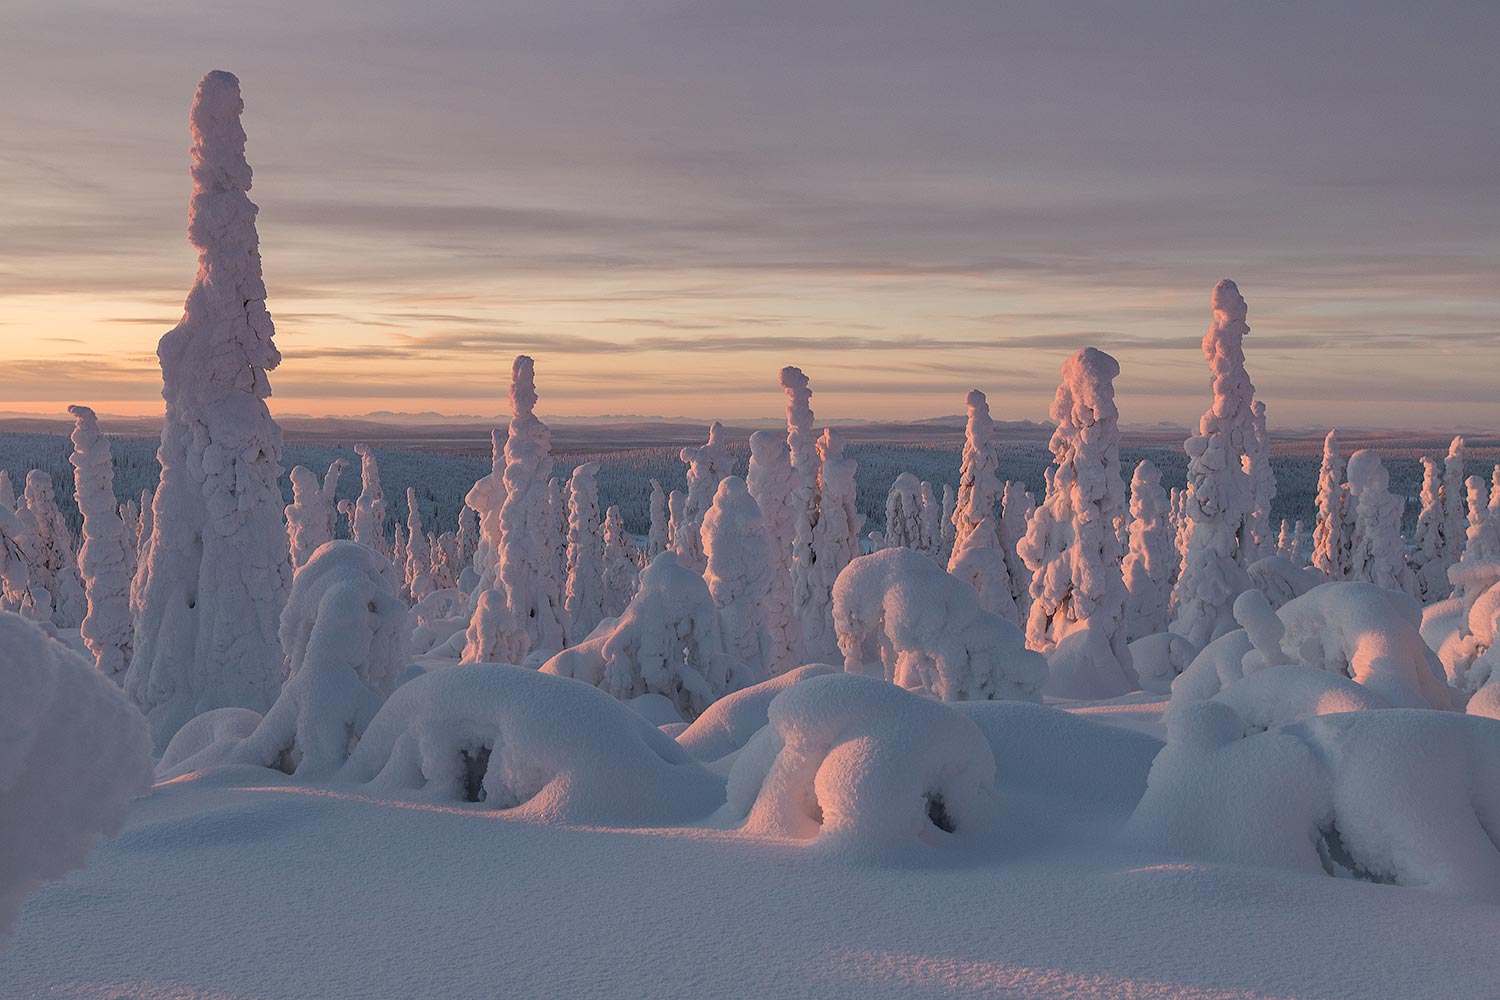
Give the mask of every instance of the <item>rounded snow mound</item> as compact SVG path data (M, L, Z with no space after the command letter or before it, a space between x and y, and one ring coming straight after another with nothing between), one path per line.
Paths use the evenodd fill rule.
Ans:
M817 841L824 848L864 856L878 856L915 847L974 841L997 826L996 764L987 739L972 720L950 707L875 678L849 674L815 676L789 686L770 703L768 725L742 750L729 774L727 813L753 834Z
M721 760L743 747L769 723L769 706L780 693L793 685L813 677L839 672L841 668L825 664L808 664L763 682L730 694L716 701L684 731L677 736L678 742L698 760L709 762Z
M0 787L0 942L8 933L27 894L83 865L99 839L116 834L123 826L129 801L151 790L151 742L146 720L117 687L83 658L19 615L0 611Z
M156 773L159 779L167 779L229 761L242 742L254 732L263 719L261 714L251 709L236 707L227 707L200 713L183 726L172 738L157 765Z
M944 701L1009 699L1040 702L1042 685L1047 677L1047 661L1039 654L1026 648L1024 635L1015 624L983 609L975 588L940 568L932 559L900 546L854 559L839 575L833 589L833 619L847 672L864 673L866 662L880 661L887 679L904 688L929 693Z
M1389 703L1376 692L1343 676L1303 665L1280 665L1248 674L1243 680L1224 689L1212 699L1234 709L1249 731L1262 731L1315 716L1389 708Z
M1500 895L1500 722L1456 713L1401 709L1320 716L1248 736L1246 722L1227 703L1208 701L1185 706L1168 719L1168 742L1151 768L1146 794L1127 825L1127 837L1141 846L1191 857L1285 868L1420 888L1497 903Z
M586 684L504 664L473 664L435 671L402 684L380 708L340 774L340 778L431 801L475 802L541 822L633 826L683 823L709 814L723 802L723 782L700 766L675 742L626 705Z

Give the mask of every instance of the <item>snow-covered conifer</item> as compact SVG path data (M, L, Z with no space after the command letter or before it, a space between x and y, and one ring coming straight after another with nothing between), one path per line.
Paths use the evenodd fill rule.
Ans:
M525 658L528 647L527 633L510 609L505 594L499 589L489 588L480 591L465 636L465 643L460 662L465 664L497 662L520 665Z
M87 606L75 558L73 540L56 500L51 477L40 470L30 470L25 478L24 505L35 526L36 537L35 558L31 571L32 586L44 588L51 596L50 621L63 628L78 628L86 614Z
M939 559L945 566L952 553L954 540L954 530L953 517L957 504L956 492L950 484L944 484L940 508Z
M1171 585L1171 568L1176 558L1173 534L1168 514L1168 498L1161 486L1161 473L1150 460L1143 460L1135 468L1131 482L1129 547L1122 564L1122 574L1128 594L1126 602L1126 641L1166 631Z
M513 414L505 446L504 493L500 522L499 580L503 584L510 610L527 631L529 651L554 651L564 647L565 614L555 552L549 550L554 530L548 523L555 520L549 485L552 464L549 429L534 413L537 398L533 359L522 354L514 360L510 393Z
M994 427L985 394L974 388L966 397L967 418L956 507L953 514L955 558L969 536L985 519L993 519L1003 494L1003 486L996 473L998 465L994 444Z
M1031 574L1019 554L1018 547L1025 535L1036 506L1034 497L1026 490L1023 482L1006 481L1004 488L1001 518L997 525L999 531L1000 547L1006 563L1012 597L1018 613L1017 623L1025 622L1029 609L1029 589Z
M1032 517L1019 551L1032 575L1026 636L1028 646L1049 657L1048 692L1065 697L1110 697L1133 689L1135 680L1124 631L1125 588L1120 569L1122 555L1113 524L1128 503L1120 470L1118 417L1112 381L1120 372L1116 359L1094 348L1083 348L1068 359L1049 414L1058 423L1050 443L1054 463L1049 492Z
M684 508L684 527L680 543L682 556L687 560L685 564L701 572L707 567L701 537L702 522L715 497L719 484L732 470L732 457L722 440L722 424L714 420L709 429L708 440L704 445L684 447L680 453L681 460L688 466L686 477L688 485Z
M1468 517L1465 541L1461 562L1467 566L1484 562L1500 561L1500 521L1490 515L1490 509L1494 499L1484 480L1478 476L1471 476L1466 480Z
M830 645L834 640L830 626L826 628L821 623L828 616L816 607L818 585L815 581L814 531L819 515L818 479L820 473L814 426L815 416L810 404L812 393L808 378L799 367L789 366L780 370L779 379L787 400L787 440L790 462L794 475L794 508L792 560L793 594L792 605L798 615L804 656L830 655ZM815 622L816 631L809 631L809 621Z
M497 587L500 544L500 515L505 496L504 488L505 444L501 431L497 428L491 431L491 471L474 483L465 497L464 510L474 512L477 530L468 527L462 514L460 520L461 534L467 527L471 534L464 538L466 551L472 552L472 565L478 576L478 589L489 589Z
M1442 502L1442 557L1446 568L1458 562L1462 556L1465 544L1467 525L1465 467L1466 442L1462 436L1454 436L1444 462L1441 492Z
M653 559L668 548L668 524L667 499L659 480L651 479L651 492L649 504L649 524L646 554L648 560Z
M380 479L378 464L373 451L366 445L360 444L355 446L356 453L360 456L362 489L354 505L350 522L350 537L354 540L388 556L392 550L384 533L387 507Z
M859 553L858 545L863 519L855 505L856 462L844 456L843 434L829 427L818 440L819 471L817 519L812 528L811 559L806 578L807 594L796 594L807 656L818 658L831 657L837 652L837 640L832 621L832 588L839 574Z
M94 411L86 406L69 406L75 419L70 460L75 470L75 498L83 520L79 564L89 610L81 625L81 634L95 658L97 668L118 684L123 684L132 646L132 626L129 602L133 548L128 539L128 529L117 512L113 485L114 475L110 443L100 431Z
M1174 591L1171 630L1201 648L1214 638L1237 628L1232 611L1235 598L1251 585L1243 568L1256 557L1249 525L1255 506L1254 484L1247 468L1247 449L1253 445L1255 416L1252 406L1254 390L1245 367L1242 338L1249 332L1246 304L1234 282L1226 279L1216 284L1212 296L1213 321L1201 344L1212 375L1213 403L1200 419L1199 433L1183 444L1189 458L1188 481L1193 489L1186 509L1192 525L1182 569Z
M568 573L568 543L571 513L569 489L569 483L561 477L552 477L548 483L548 501L551 513L547 545L555 560L555 578L558 583L560 596L566 605L566 584ZM564 625L566 634L568 630L566 619Z
M1349 508L1347 492L1343 486L1344 468L1336 430L1330 430L1325 440L1317 488L1316 502L1318 515L1314 530L1312 564L1331 580L1345 580L1350 576L1354 512Z
M147 714L159 749L194 714L231 705L265 712L275 698L284 662L277 628L292 576L279 482L282 434L267 410L268 373L281 362L265 297L255 223L256 208L247 197L252 174L245 160L239 85L234 75L215 70L201 80L191 113L194 190L190 208L189 239L199 252L199 270L179 325L161 338L159 348L166 412L159 455L162 476L153 501L153 531L137 575L135 648L125 687Z
M1400 529L1405 499L1391 494L1388 489L1389 477L1376 452L1361 449L1350 456L1347 469L1348 481L1355 508L1355 524L1351 578L1370 582L1383 589L1407 591L1411 586Z
M728 685L732 691L767 680L774 650L768 624L767 606L775 567L770 555L771 547L758 505L741 478L729 475L721 482L713 504L704 519L703 538L707 563L705 579L720 614L720 629L728 661Z
M334 539L336 526L336 495L337 484L346 463L343 459L336 459L329 467L321 485L312 471L300 465L292 469L290 476L294 502L285 508L291 558L294 568L302 566L321 545Z
M920 552L925 550L926 544L921 497L921 482L909 472L902 472L895 479L888 493L885 510L886 520L884 543L886 547L906 547Z
M751 452L746 486L757 504L768 539L772 576L765 600L765 616L772 643L768 673L776 676L803 664L803 644L800 623L793 604L793 551L798 521L805 513L798 495L796 473L790 462L790 451L784 438L769 431L755 431L750 438Z
M33 541L27 525L11 506L0 503L0 611L10 611L34 618L38 614L34 598L31 592L30 567L33 560L30 552Z
M1271 451L1266 414L1266 404L1256 399L1252 404L1251 435L1246 456L1246 471L1251 480L1252 503L1248 524L1253 554L1244 561L1247 563L1274 553L1275 541L1272 531L1271 506L1277 494L1276 482L1270 459Z
M668 548L685 566L690 558L686 553L686 548L689 544L687 522L685 512L686 497L681 491L673 490L668 497Z
M922 546L919 550L936 561L941 557L946 563L946 557L942 555L942 508L935 495L931 483L924 481L920 483L918 496Z
M605 548L596 476L599 464L592 462L576 467L569 481L569 519L565 605L570 629L569 638L572 644L587 637L604 617L604 558Z
M1021 614L1014 597L1007 563L995 520L991 517L983 520L959 541L950 557L948 573L973 587L984 610L1020 626Z
M640 561L638 547L634 539L627 533L619 506L612 505L608 508L603 524L604 549L603 558L603 615L608 618L618 618L633 596L638 584Z
M1441 475L1437 462L1428 456L1422 456L1423 476L1420 494L1420 508L1410 551L1407 558L1415 583L1419 600L1426 604L1446 597L1452 589L1446 577L1447 567L1444 563L1444 516Z
M436 588L432 575L433 554L423 523L414 488L408 487L406 493L407 509L407 540L403 573L405 592L415 601L419 601Z

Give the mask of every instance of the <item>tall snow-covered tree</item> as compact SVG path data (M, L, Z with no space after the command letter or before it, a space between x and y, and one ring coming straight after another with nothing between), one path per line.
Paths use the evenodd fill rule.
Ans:
M188 237L199 253L199 269L180 324L161 338L159 350L166 410L159 453L161 477L153 502L153 530L137 575L137 628L125 689L146 712L159 750L188 719L208 709L235 706L265 712L275 699L284 663L277 627L293 576L279 485L282 436L265 403L271 392L267 373L280 363L262 277L249 165L245 161L239 85L233 74L215 70L201 80L191 113L193 190Z
M75 498L82 517L83 542L78 556L88 609L81 626L81 635L95 658L96 667L118 684L122 684L132 648L132 625L129 602L133 548L115 502L113 462L109 440L101 433L94 410L83 406L69 406L69 411L75 418L70 461L75 471Z
M496 662L520 665L525 658L529 640L525 629L512 613L503 590L488 588L479 591L465 636L465 643L460 660L462 664Z
M1392 495L1388 490L1389 478L1376 452L1361 449L1350 456L1347 469L1349 487L1355 508L1352 578L1366 581L1384 589L1408 592L1412 586L1405 558L1401 529L1405 498Z
M997 475L998 464L994 443L994 427L985 394L974 388L966 397L967 418L956 506L953 515L955 552L964 546L968 536L986 519L993 519L1003 495L1003 486Z
M1344 469L1336 430L1330 430L1325 439L1316 495L1317 519L1314 529L1312 565L1323 572L1330 580L1350 579L1353 540L1354 513L1348 492L1344 485Z
M433 552L424 527L420 508L414 487L408 487L406 492L407 512L407 541L403 576L406 593L415 601L419 601L436 589L432 574L433 562Z
M1252 585L1244 568L1255 556L1250 524L1255 505L1254 486L1248 470L1247 448L1253 444L1255 416L1252 406L1254 389L1245 366L1243 339L1248 332L1246 304L1234 282L1226 279L1216 284L1212 296L1213 321L1201 344L1212 375L1213 402L1200 420L1199 433L1183 445L1189 457L1188 480L1192 488L1186 509L1192 525L1182 571L1174 590L1171 630L1201 648L1211 640L1238 627L1232 612L1235 597Z
M798 614L804 656L829 655L829 649L836 646L836 637L831 634L831 606L826 616L814 608L817 586L815 579L814 531L819 515L818 483L820 471L814 426L815 416L810 404L812 393L809 380L799 367L789 366L780 370L779 379L787 400L787 442L791 466L794 474L793 591L792 605ZM817 632L809 631L808 622L813 622ZM825 632L822 623L826 617L829 631Z
M755 431L750 438L751 452L746 486L757 504L768 539L772 570L771 581L765 598L766 620L772 643L768 671L774 677L803 664L803 644L800 623L793 604L793 550L798 520L804 513L796 486L796 474L790 462L790 452L785 439L770 431Z
M978 596L980 608L1019 626L1021 621L1021 614L1013 595L1009 571L995 519L991 517L979 522L956 546L950 558L948 572L955 577L971 585Z
M1444 462L1441 492L1442 504L1442 526L1441 533L1444 574L1447 568L1461 560L1465 546L1467 525L1465 467L1466 442L1462 436L1454 436Z
M338 481L345 466L344 459L336 459L329 467L321 485L313 471L299 465L291 470L290 477L293 493L293 502L285 508L291 558L294 568L298 568L307 562L318 548L335 537L336 523L336 493Z
M944 483L940 508L939 560L944 564L951 558L954 542L954 531L953 516L957 506L957 500L956 493L951 485Z
M922 546L919 550L935 560L947 558L942 555L942 508L935 495L931 483L924 481L920 483L918 496Z
M818 441L819 471L817 519L812 528L811 550L805 603L801 593L796 594L806 652L811 657L831 658L839 651L832 616L832 589L839 573L857 556L863 520L855 505L855 482L857 462L844 456L843 434L828 427Z
M567 612L570 644L575 644L587 637L604 617L604 556L605 550L597 482L598 463L591 462L576 466L569 481L569 518L565 607Z
M607 510L603 524L604 551L603 556L603 615L609 618L618 618L633 596L638 585L640 566L640 554L633 538L627 532L619 506L612 505Z
M885 507L886 519L884 541L885 547L905 547L921 552L927 549L921 492L922 482L909 472L901 472L895 479L888 493Z
M24 506L35 528L35 559L31 568L31 581L33 588L43 588L50 596L50 611L44 616L61 628L78 628L87 612L87 604L74 553L73 541L65 520L56 500L51 476L39 470L32 470L27 473L24 491Z
M1467 505L1467 525L1465 541L1461 561L1465 566L1483 562L1500 561L1500 520L1492 516L1491 511L1494 498L1484 479L1478 476L1470 476L1466 481Z
M1029 610L1029 590L1031 575L1019 553L1018 546L1025 535L1036 506L1033 496L1026 490L1023 482L1007 481L1004 487L1001 518L998 523L1000 547L1006 563L1012 597L1019 616L1017 622L1025 622Z
M1148 459L1137 464L1132 477L1130 503L1129 547L1122 564L1122 573L1128 594L1126 602L1126 637L1129 641L1165 631L1167 625L1171 590L1171 569L1176 559L1173 531L1170 523L1167 496L1161 485L1161 473Z
M0 503L0 610L18 613L30 618L39 617L36 602L31 590L30 573L32 540L28 526L10 505Z
M651 479L651 491L649 507L649 522L646 555L648 561L669 547L667 499L659 480Z
M1031 519L1019 552L1032 574L1026 644L1049 659L1048 693L1065 697L1110 697L1134 689L1135 677L1124 631L1125 588L1120 569L1122 555L1114 525L1127 503L1120 465L1118 415L1112 382L1121 369L1113 356L1085 347L1066 360L1050 413L1057 426L1049 445L1055 459L1048 494Z
M1442 477L1437 462L1430 457L1421 457L1423 477L1420 493L1420 508L1410 551L1407 558L1419 598L1424 604L1445 598L1452 589L1447 579L1445 566L1443 486Z
M554 652L564 647L566 614L555 554L551 549L555 518L549 484L553 463L550 453L550 430L534 413L537 400L533 359L522 354L513 361L511 392L512 417L504 450L504 496L500 518L499 580L503 585L509 608L528 635L528 650Z
M346 501L342 508L348 517L350 538L388 556L392 551L385 534L385 524L387 509L377 461L373 452L367 445L357 444L354 449L361 461L361 491L353 505Z
M472 548L472 565L478 577L477 590L494 589L498 586L499 556L501 541L500 516L505 497L505 439L497 427L491 431L491 471L475 482L465 497L465 509L474 512L477 519L477 536L467 541ZM467 527L461 517L460 531Z
M686 497L681 491L673 490L668 497L668 548L683 566L688 566L691 560L689 523L685 513Z
M708 439L706 444L681 448L680 458L688 466L686 475L688 487L684 509L684 532L681 542L685 564L701 572L707 567L701 537L702 523L708 509L712 504L720 482L729 475L732 467L732 456L722 439L723 430L720 422L714 421L709 428Z
M1272 503L1277 495L1276 481L1270 460L1271 450L1265 403L1256 399L1252 404L1251 428L1252 432L1245 460L1245 467L1251 483L1252 506L1249 517L1250 552L1244 561L1248 563L1256 559L1274 554L1275 540L1271 518Z
M720 616L720 630L728 661L728 684L731 691L750 686L768 678L773 649L768 623L767 607L774 570L770 554L771 545L757 503L740 477L727 475L720 484L713 504L704 519L703 538L707 559L705 579Z

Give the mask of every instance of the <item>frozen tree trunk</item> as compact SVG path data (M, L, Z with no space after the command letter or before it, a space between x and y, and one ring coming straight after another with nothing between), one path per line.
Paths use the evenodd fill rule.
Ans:
M49 475L38 470L32 470L27 473L24 492L24 506L34 525L35 557L31 567L32 587L39 598L43 589L50 597L41 615L60 628L78 628L88 610L75 559L72 539L64 518L56 502L52 481Z
M1251 584L1243 567L1254 558L1251 522L1255 503L1254 486L1248 470L1247 450L1254 438L1253 386L1246 371L1242 342L1247 333L1246 306L1234 282L1225 279L1213 288L1213 321L1201 344L1212 375L1213 403L1200 420L1199 434L1184 443L1189 458L1188 477L1192 492L1186 509L1192 525L1182 569L1173 597L1174 615L1170 630L1201 648L1213 639L1238 627L1232 615L1233 600Z
M81 406L68 407L75 418L70 461L75 471L75 498L83 520L83 542L78 558L88 607L80 632L93 655L98 670L122 686L132 647L132 627L129 600L133 554L127 527L117 512L113 483L114 477L110 443L100 431L94 410Z
M666 495L659 481L652 478L649 512L649 525L646 552L647 561L651 560L669 547L669 531Z
M1122 564L1122 572L1128 595L1126 603L1126 637L1128 641L1165 631L1167 626L1171 583L1171 570L1176 554L1166 495L1161 486L1161 474L1150 461L1141 461L1135 469L1131 484L1129 547Z
M707 511L712 504L720 483L732 470L732 457L722 441L722 425L715 420L710 427L707 441L704 445L683 448L680 453L681 460L688 465L687 474L688 489L684 509L684 529L679 556L685 559L685 565L702 572L707 567L701 536L702 524Z
M1112 384L1120 369L1114 357L1085 347L1063 364L1062 379L1049 413L1058 424L1049 444L1055 459L1048 495L1031 520L1019 551L1032 574L1026 644L1049 659L1048 693L1063 697L1113 697L1136 687L1124 626L1125 588L1120 569L1122 554L1114 524L1126 508L1125 489L1120 470L1118 416Z
M742 479L730 475L721 482L713 504L704 519L703 536L707 559L706 581L720 616L720 631L728 658L728 686L732 691L767 680L774 649L768 623L768 597L772 589L773 563L770 557L771 544L758 506Z
M153 501L153 529L137 578L139 612L133 656L125 684L130 695L146 712L159 750L188 719L208 709L233 706L265 712L275 700L284 660L277 632L292 573L279 484L282 435L264 403L271 391L266 374L280 363L261 273L254 206L247 197L252 174L245 160L238 80L218 70L202 78L192 110L194 188L188 236L199 252L199 270L180 324L162 337L159 348L166 411L159 453L161 479Z
M640 561L638 547L627 531L619 507L611 505L607 510L603 525L604 545L603 594L603 615L608 618L618 618L634 595L638 582Z
M1405 549L1400 529L1406 498L1392 495L1388 489L1389 477L1376 452L1361 449L1350 456L1348 467L1349 488L1355 505L1355 522L1353 556L1353 578L1367 581L1383 589L1411 593L1414 589L1405 561Z
M604 543L596 477L599 463L589 463L576 467L569 482L569 520L567 554L566 598L565 605L570 626L570 644L576 644L588 636L604 617Z
M963 549L968 538L985 520L994 518L1003 493L1003 487L996 473L998 465L994 447L994 427L985 394L975 388L966 397L967 419L956 507L953 514L955 560L959 550ZM954 569L950 559L950 572Z
M513 413L505 446L504 495L500 518L499 580L503 586L510 610L527 634L529 651L550 652L563 649L566 628L556 553L552 548L554 513L549 484L553 464L550 452L550 430L534 413L537 400L533 360L525 354L514 359L510 396Z
M768 668L770 675L777 676L804 663L801 627L793 602L793 548L799 519L804 513L796 486L798 478L790 462L790 451L785 441L770 431L755 431L750 438L751 451L747 481L748 491L757 504L768 539L772 576L765 600L765 618L772 642Z
M1330 430L1325 439L1323 457L1319 475L1316 500L1318 515L1314 530L1312 564L1331 580L1350 579L1352 545L1353 512L1349 507L1347 493L1343 486L1344 466L1338 447L1337 430Z
M290 474L294 502L285 508L291 558L294 568L299 568L306 563L317 549L335 538L336 518L336 495L337 483L345 464L343 459L332 462L320 486L315 474L303 466L294 467Z
M817 517L812 529L810 561L805 579L806 595L799 591L795 596L803 631L806 653L810 657L826 663L839 652L832 614L832 588L839 574L859 553L858 546L863 519L855 507L855 479L858 463L843 456L844 443L840 431L826 428L817 445L820 464Z

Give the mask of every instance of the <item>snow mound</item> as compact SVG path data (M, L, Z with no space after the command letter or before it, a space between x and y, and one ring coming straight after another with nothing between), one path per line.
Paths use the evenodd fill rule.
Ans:
M1174 681L1192 662L1199 651L1188 638L1169 632L1161 632L1143 636L1129 643L1133 667L1136 671L1142 691L1160 694L1170 693Z
M433 801L479 802L533 821L611 826L665 825L688 822L713 812L723 802L723 784L673 741L629 707L588 685L505 664L474 664L440 670L410 680L395 691L372 720L339 777L381 790Z
M263 716L254 710L236 707L226 707L201 713L186 724L173 736L156 767L157 778L162 780L225 763L232 759L245 739L251 735L262 722Z
M1263 731L1314 716L1389 708L1389 703L1373 690L1341 675L1303 665L1280 665L1254 672L1216 694L1211 700L1232 706L1250 731Z
M1246 723L1227 703L1207 702L1186 706L1169 719L1169 740L1152 768L1146 794L1127 825L1127 838L1140 845L1184 856L1285 868L1420 888L1493 902L1500 898L1500 722L1452 713L1402 710L1325 715L1246 737Z
M42 885L82 866L100 838L113 836L123 826L129 801L148 792L151 784L151 743L146 720L107 677L30 621L10 612L0 612L0 793L0 942L7 936L25 897Z
M742 751L729 774L727 814L744 820L744 830L759 835L817 841L822 848L858 856L889 856L920 844L974 843L997 827L999 810L994 788L996 760L980 728L958 711L875 678L846 674L811 677L784 690L769 705L769 724Z
M753 736L767 725L770 703L784 690L795 684L810 678L838 672L841 668L825 664L809 664L729 695L715 702L676 739L698 760L709 762L721 760L745 746Z
M867 661L880 660L886 677L903 688L928 693L944 701L1008 699L1038 701L1047 670L1046 660L1028 648L1018 626L982 608L974 589L937 566L932 560L908 548L891 548L853 560L839 576L833 591L835 625L847 672L863 674Z

